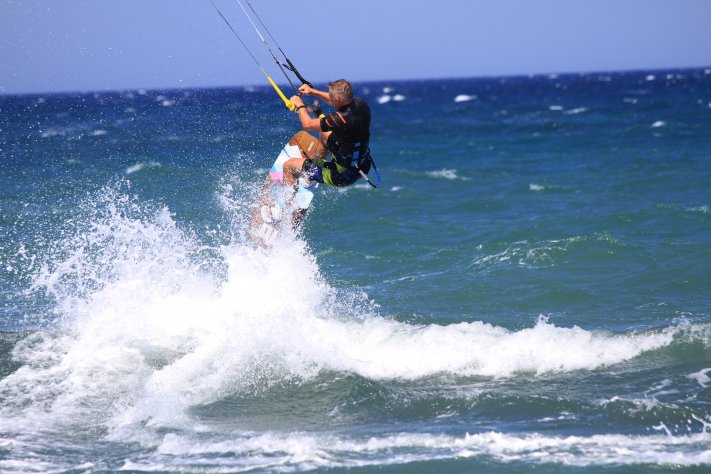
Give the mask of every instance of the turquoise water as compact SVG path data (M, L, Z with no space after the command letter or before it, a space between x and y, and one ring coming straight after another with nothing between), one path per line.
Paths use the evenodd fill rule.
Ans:
M296 117L282 110L268 88L0 96L0 472L286 472L310 470L371 472L707 472L711 460L711 69L622 73L356 84L373 109L372 149L384 181L378 191L360 183L348 190L319 189L300 233L287 236L271 254L256 249L244 238L251 205L268 167L297 128Z

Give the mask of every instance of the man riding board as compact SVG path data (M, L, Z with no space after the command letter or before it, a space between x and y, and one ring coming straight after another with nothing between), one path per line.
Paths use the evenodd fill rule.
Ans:
M284 163L284 180L293 186L300 175L313 181L339 187L351 185L362 176L366 177L371 165L369 145L371 115L369 106L363 99L353 96L353 89L348 81L341 79L328 84L328 91L319 91L304 83L299 89L300 93L319 98L335 108L335 112L320 118L312 118L300 96L294 96L290 99L294 104L304 131L320 131L320 140L333 157L327 162L324 157L292 158Z

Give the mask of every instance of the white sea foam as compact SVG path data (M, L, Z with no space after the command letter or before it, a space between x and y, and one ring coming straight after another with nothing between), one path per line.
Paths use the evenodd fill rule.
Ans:
M175 103L175 101L168 99L167 96L163 95L159 95L155 97L155 101L160 103L162 106L167 107L173 106Z
M711 372L711 368L705 368L698 372L693 373L688 375L687 377L694 380L698 382L700 386L706 388L711 381L711 377L709 377L708 373Z
M592 236L574 236L564 239L544 240L539 242L524 240L511 243L507 248L488 253L474 259L471 266L478 267L478 271L483 272L502 265L516 265L529 268L543 268L555 265L557 260L555 256L567 252L574 244L591 239L606 242L616 243L615 239L606 234L601 234Z
M566 110L563 106L559 105L550 105L548 108L550 111L561 112L566 115L576 115L588 111L588 108L584 107L579 107L571 109Z
M136 470L175 467L175 462L185 469L245 467L256 470L281 471L363 467L373 465L396 465L428 460L460 459L480 457L507 463L532 463L582 467L593 466L620 466L646 464L674 467L707 465L711 463L711 451L707 449L711 436L707 433L678 436L656 435L640 436L619 435L571 436L556 436L534 433L510 434L491 432L457 435L403 432L360 439L340 436L299 433L268 433L252 436L245 434L231 440L212 442L174 434L165 435L159 445L156 458L145 461L128 461L121 469ZM230 453L229 458L220 455Z
M585 107L578 107L576 108L564 111L563 113L567 115L576 115L587 111L589 110Z
M662 127L666 125L666 122L662 121L656 121L650 126L653 128L658 128Z
M707 205L702 205L704 206L699 206L686 209L691 212L698 212L704 214L710 214L711 212L711 207Z
M131 166L126 169L126 174L132 174L137 172L146 168L157 168L163 166L158 162L152 161L150 162L141 162Z
M89 134L92 136L103 136L107 134L109 132L103 129L96 129Z
M467 181L470 179L465 177L459 177L457 169L445 169L440 170L427 172L427 176L434 178L441 178L451 180L462 180Z
M647 412L666 406L657 399L653 397L641 398L626 398L618 396L614 396L607 400L598 401L601 406L614 405L621 405L625 406L624 410L630 413Z
M145 167L145 164L143 163L138 163L136 164L131 166L126 169L126 173L129 174L135 173L135 172L139 171Z
M514 332L481 322L418 326L372 316L341 318L347 308L323 308L317 303L334 291L321 281L314 261L306 254L283 251L270 255L242 248L227 248L222 251L229 271L225 285L217 287L189 266L181 239L168 235L173 224L165 213L155 230L130 223L136 242L123 241L121 260L110 264L117 276L86 299L73 297L65 302L71 332L61 337L41 336L20 346L17 353L27 366L1 382L5 393L16 391L15 397L31 396L39 418L32 417L31 424L48 424L47 417L68 419L86 412L87 404L110 414L106 422L115 437L132 438L147 419L150 426L184 426L186 408L289 379L310 379L323 370L350 372L371 379L416 379L442 373L507 377L520 372L541 373L591 369L623 361L671 342L674 331L618 336L572 328L559 328L542 320L533 327ZM62 275L46 273L43 283L56 294L62 294ZM142 257L139 245L159 246ZM80 255L61 271L82 265ZM105 237L121 228L114 226L103 230ZM51 415L41 410L44 405L53 407ZM120 401L121 410L108 409Z
M164 432L199 432L201 428L188 414L190 408L237 395L259 393L280 382L311 380L323 371L347 373L374 380L416 380L440 374L505 378L521 373L537 374L594 369L626 361L671 343L678 328L618 335L581 329L558 327L541 318L534 326L514 331L477 321L446 325L414 325L379 316L365 294L359 291L337 289L325 282L305 243L290 234L269 254L235 240L219 248L210 248L179 228L168 210L144 205L120 190L106 188L92 205L94 209L73 236L66 237L50 261L44 262L32 289L51 295L62 318L55 332L35 332L15 346L14 357L23 367L1 380L0 432L42 432L79 423L108 430L108 439L158 446L157 458L148 459L153 470L164 462L220 462L206 452L230 453L229 459L261 469L361 465L376 455L378 463L405 462L409 459L490 455L502 460L603 464L640 461L687 463L708 462L708 453L697 446L709 438L631 437L626 436L566 437L488 433L475 435L394 434L365 440L298 434L229 435L217 443ZM226 186L220 198L226 211L248 213ZM132 460L123 468L138 469L143 461ZM687 458L674 453L690 446ZM550 461L539 460L542 454L550 454Z
M236 471L241 470L285 471L409 463L420 460L490 457L499 461L595 466L649 463L687 466L709 463L708 433L683 437L605 435L586 437L551 436L533 433L505 434L490 432L475 434L393 433L364 438L299 432L230 433L226 435L203 436L204 427L188 415L190 408L230 396L258 392L285 381L309 379L324 370L348 372L372 379L415 379L443 373L509 377L522 371L533 373L587 370L627 360L647 350L668 344L675 330L615 336L611 334L557 327L541 319L535 326L515 332L480 322L446 325L412 325L376 316L361 293L347 293L352 303L325 307L318 302L329 300L338 291L324 282L303 241L290 240L270 255L234 242L219 250L225 278L216 278L203 270L202 245L178 228L167 209L149 209L109 189L98 207L104 210L67 250L74 250L40 274L36 283L56 297L65 319L59 334L38 333L22 342L14 353L24 366L0 382L5 401L0 410L0 431L44 432L78 422L108 430L108 439L155 447L121 466L126 470ZM56 466L37 464L44 471L58 470ZM0 470L25 470L0 463Z
M401 94L397 94L392 97L393 102L394 101L398 101L396 102L403 101L407 98L403 95Z
M531 191L538 192L542 191L546 189L545 186L540 185L538 184L532 183L528 186Z
M393 99L392 98L391 96L386 94L387 95L384 95L380 96L376 99L379 104L384 104L389 102Z
M65 131L53 128L49 128L51 129L45 130L40 132L41 136L41 138L49 138L54 137L61 134L64 135Z
M472 101L477 99L477 96L475 95L459 94L461 95L457 95L454 99L454 102L458 103L461 102L465 102Z

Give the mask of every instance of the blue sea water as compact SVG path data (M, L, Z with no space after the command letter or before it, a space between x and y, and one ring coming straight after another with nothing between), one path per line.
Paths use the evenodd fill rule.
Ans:
M297 128L296 117L282 109L270 88L254 88L0 96L0 472L340 472L708 472L711 467L711 69L594 74L367 83L355 86L373 107L372 149L384 182L376 191L361 182L348 190L319 189L300 232L286 236L270 253L255 249L246 238L246 225L264 173Z

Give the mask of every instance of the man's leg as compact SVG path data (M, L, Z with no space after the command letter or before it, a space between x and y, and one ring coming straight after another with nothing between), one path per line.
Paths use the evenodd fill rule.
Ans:
M306 158L291 158L284 163L283 168L283 173L284 181L288 184L295 187L297 179L302 172L304 162Z
M324 133L323 131L319 133L319 139L321 142L323 146L324 151L328 150L327 149L327 143L328 139L332 132L331 131L325 132Z

